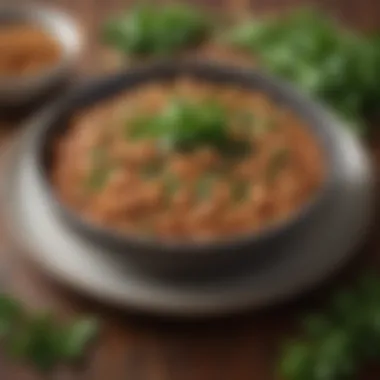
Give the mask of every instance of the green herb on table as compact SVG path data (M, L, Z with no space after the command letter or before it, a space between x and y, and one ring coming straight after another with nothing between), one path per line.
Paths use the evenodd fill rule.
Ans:
M377 100L380 95L380 76L378 67L380 66L380 45L375 39L351 33L331 20L326 16L314 10L303 9L294 11L282 17L253 21L235 27L227 35L226 42L236 47L251 51L259 60L265 69L294 83L311 95L330 106L353 126L364 128L364 115L371 115L378 109Z
M300 341L291 343L285 350L281 359L280 368L281 376L286 380L352 380L357 379L358 370L366 362L380 355L380 304L379 300L380 288L380 278L376 276L364 276L353 289L342 291L335 295L328 310L323 314L312 315L304 320L304 338Z
M105 42L127 54L137 55L135 56L164 55L171 54L200 43L206 37L210 30L210 20L206 15L194 8L183 4L163 6L143 5L137 6L122 16L109 21L105 26L103 33Z
M92 340L96 337L98 330L98 322L94 319L80 319L67 324L59 323L49 314L34 314L27 312L19 302L10 297L5 295L0 295L0 322L2 346L7 355L10 357L32 365L38 370L45 373L53 370L57 365L64 364L71 364L80 359L81 359Z

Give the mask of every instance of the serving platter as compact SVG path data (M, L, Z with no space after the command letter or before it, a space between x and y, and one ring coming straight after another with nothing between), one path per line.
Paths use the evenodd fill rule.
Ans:
M42 195L40 184L34 176L26 152L33 128L26 129L9 150L4 183L1 196L5 214L6 226L15 245L54 279L99 300L122 308L133 309L149 313L191 317L203 317L234 313L249 309L256 309L282 302L309 289L331 274L347 261L364 235L371 216L372 193L373 187L370 161L358 140L337 122L331 133L335 134L341 159L341 171L335 179L329 199L313 220L303 227L298 236L289 239L276 256L276 261L268 261L269 265L255 266L226 277L213 277L207 280L164 280L144 274L122 259L123 265L117 258L77 235L63 224L60 218L55 215L50 205Z

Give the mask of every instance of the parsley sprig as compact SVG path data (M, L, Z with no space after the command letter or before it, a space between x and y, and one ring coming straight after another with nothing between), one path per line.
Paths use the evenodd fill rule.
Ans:
M357 378L357 373L363 363L380 355L380 277L373 275L367 275L361 279L353 289L341 291L334 296L327 312L312 315L304 319L304 339L292 343L286 348L282 357L280 369L282 377L286 380L353 380Z
M245 145L243 141L237 141L230 136L229 130L230 117L225 110L219 103L210 101L196 102L175 98L157 115L139 117L136 119L128 122L128 132L130 137L136 139L150 138L160 140L163 147L168 149L185 150L190 150L203 145L211 146L225 153L243 152L241 144ZM129 123L133 124L130 131ZM251 126L247 124L247 130Z
M23 363L30 364L43 373L48 373L54 369L58 364L71 364L81 358L89 344L96 336L98 331L98 323L94 318L79 319L67 324L58 323L54 317L48 313L30 313L18 301L11 297L4 294L0 296L0 336L1 346L6 355Z

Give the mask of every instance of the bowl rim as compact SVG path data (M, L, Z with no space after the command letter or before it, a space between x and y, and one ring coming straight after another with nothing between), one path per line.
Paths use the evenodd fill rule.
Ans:
M288 232L305 219L321 204L332 187L338 169L334 165L334 144L326 133L334 124L333 118L319 104L312 100L289 84L254 68L249 69L209 60L170 60L166 59L136 67L130 68L117 73L98 78L78 88L59 101L46 115L47 117L35 133L31 159L34 160L34 166L48 200L65 220L78 231L85 234L117 249L135 248L178 255L178 252L190 252L204 255L217 251L233 250L274 239L279 235ZM78 109L84 109L99 102L108 100L120 93L133 89L140 85L153 79L158 80L183 75L199 77L210 82L232 83L258 91L254 84L258 85L268 95L276 98L288 106L299 116L305 117L307 126L311 129L322 150L325 163L324 178L318 190L302 205L285 218L278 220L250 233L244 233L225 238L218 238L207 240L158 239L136 234L122 233L111 228L98 225L63 203L59 198L51 180L45 157L50 133L54 134L60 114L71 115ZM96 92L102 93L90 101L86 99ZM69 126L65 123L64 130ZM111 91L105 91L111 87ZM313 123L308 119L313 119Z
M0 20L2 20L2 24L29 25L39 26L45 33L54 39L61 49L61 53L59 58L56 63L31 75L0 76L0 83L1 91L15 87L26 88L38 86L43 83L52 81L57 77L65 70L75 63L84 45L84 31L75 18L67 12L52 6L40 6L36 4L22 5L17 6L11 5L0 6Z

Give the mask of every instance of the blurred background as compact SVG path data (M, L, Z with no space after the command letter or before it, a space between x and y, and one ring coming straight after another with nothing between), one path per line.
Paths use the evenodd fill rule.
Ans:
M380 24L380 5L378 1L374 0L364 0L360 1L352 0L189 0L188 3L196 5L209 6L219 9L224 8L239 11L250 9L254 12L262 13L263 12L282 11L297 6L311 5L319 7L344 20L360 29L369 30L374 29ZM102 9L102 13L119 9L133 3L133 1L119 0L80 0L76 1L66 0L51 0L45 2L70 9L84 17L90 24L92 20L100 19L101 14L96 14L92 9L95 4L98 9ZM28 3L28 0L17 0L16 3ZM8 0L3 0L2 3L6 4ZM45 1L40 0L40 4ZM15 4L15 0L11 3Z
M328 297L342 284L350 283L357 277L358 269L378 266L379 239L373 233L368 240L360 256L338 279L329 282L315 293L288 305L253 315L245 315L234 319L184 325L176 321L157 320L130 313L126 314L89 301L74 293L63 290L47 279L33 266L12 254L8 246L4 245L0 256L5 269L4 288L20 299L33 310L51 309L61 318L73 317L80 313L99 315L104 323L98 342L81 366L54 374L50 379L83 380L276 380L277 358L285 340L300 330L299 320L304 314L316 311L318 315L328 302ZM236 20L245 20L248 15L259 16L269 13L282 13L300 6L311 5L321 9L356 30L367 33L380 30L380 0L198 0L186 2L213 10L215 14L221 12ZM70 80L76 84L86 77L116 69L124 64L124 59L117 56L101 43L99 36L103 25L110 15L122 13L134 2L123 0L41 0L33 3L66 11L77 20L85 35L85 45L79 61L79 68ZM26 112L17 110L9 117L7 106L0 114L1 141L3 148L16 131L40 105L30 107ZM45 378L26 366L1 358L0 367L0 380L36 380ZM376 364L363 368L359 376L351 380L379 380L379 368ZM293 380L341 380L336 373L313 377L305 375ZM32 4L28 0L0 0L0 5L25 5ZM380 155L379 143L375 138L370 143L374 158ZM326 360L328 369L341 359L332 354ZM348 354L343 357L345 364L350 363L352 358ZM374 300L379 298L378 288L374 288ZM344 337L337 342L337 348Z

